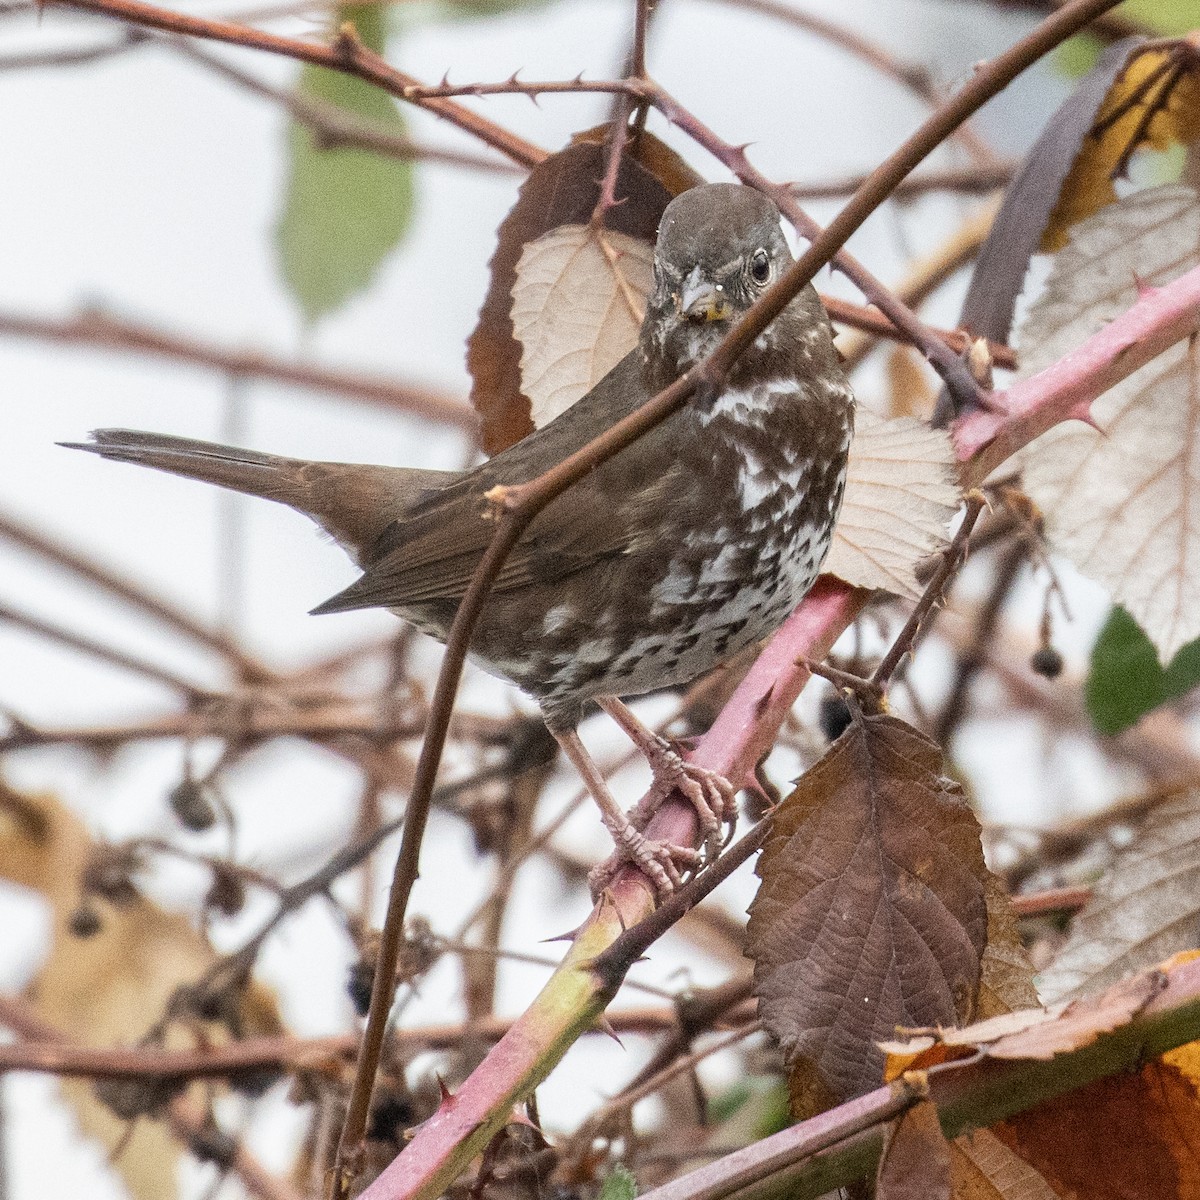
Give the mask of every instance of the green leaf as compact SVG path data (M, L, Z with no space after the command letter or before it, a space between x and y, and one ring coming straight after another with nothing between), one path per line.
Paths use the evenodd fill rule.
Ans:
M389 252L398 244L412 223L414 192L412 164L361 149L319 148L310 129L294 120L288 130L290 177L276 236L281 273L309 324L338 307L370 283ZM298 91L307 98L338 107L378 127L400 134L405 125L396 104L383 90L349 75L306 65L299 76ZM353 23L363 44L382 54L385 45L384 4L339 7L337 21Z
M424 4L417 0L402 5L399 15L407 27L429 24L482 19L508 15L515 12L532 11L548 7L559 0L425 0Z
M1097 730L1105 734L1115 734L1135 724L1142 716L1166 702L1183 695L1200 683L1200 639L1183 646L1165 669L1160 663L1153 644L1131 616L1122 607L1115 607L1094 646L1085 691L1087 709Z
M634 1200L637 1195L637 1187L635 1177L625 1166L617 1163L606 1177L599 1194L599 1200Z
M1155 34L1169 37L1186 35L1200 22L1200 15L1196 0L1127 0L1121 9L1121 15L1144 25ZM1104 48L1104 43L1093 35L1085 32L1077 35L1061 45L1055 53L1055 60L1060 70L1070 78L1080 78L1093 68Z

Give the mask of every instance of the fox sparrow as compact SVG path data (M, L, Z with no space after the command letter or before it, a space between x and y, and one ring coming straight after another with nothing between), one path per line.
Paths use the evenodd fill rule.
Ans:
M487 599L472 640L473 655L538 699L547 725L587 783L624 858L636 860L664 892L700 859L695 850L652 842L639 833L649 807L623 815L575 732L589 700L609 711L647 755L655 774L654 797L680 786L696 805L710 855L732 810L733 788L720 777L686 762L671 745L644 728L617 698L691 680L774 630L810 589L827 550L842 495L854 402L834 348L827 316L814 290L807 286L737 360L724 389L713 399L689 404L585 477L538 514L510 555ZM321 614L377 606L390 609L442 640L493 532L484 497L492 487L527 482L589 441L705 357L791 260L774 204L758 192L736 185L700 186L676 198L663 213L654 261L654 285L637 346L583 398L550 424L471 471L451 472L305 461L142 432L101 429L84 449L287 503L333 534L364 571L355 583L313 611Z

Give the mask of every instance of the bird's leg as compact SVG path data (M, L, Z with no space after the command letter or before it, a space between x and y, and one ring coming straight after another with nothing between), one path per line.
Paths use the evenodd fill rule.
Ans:
M719 773L687 761L671 741L646 727L628 707L614 695L597 698L598 705L617 722L647 759L654 776L651 788L629 815L634 827L642 829L673 790L679 790L695 808L704 840L705 853L710 862L718 855L723 845L722 830L736 821L736 790L729 780Z
M635 864L651 879L659 896L667 896L683 882L681 871L693 870L700 862L701 855L692 848L648 839L631 822L612 795L603 776L581 741L575 729L563 731L550 730L554 737L578 772L601 811L601 817L616 844L618 857ZM601 864L589 878L595 894L610 882L614 872L608 864Z

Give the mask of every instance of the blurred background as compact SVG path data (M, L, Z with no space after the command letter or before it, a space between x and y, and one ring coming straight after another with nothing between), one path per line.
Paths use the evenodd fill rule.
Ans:
M202 62L165 37L129 42L124 25L91 14L4 0L0 7L0 379L4 418L0 449L0 777L6 787L70 815L97 845L155 838L175 850L143 847L129 876L152 905L204 926L218 952L239 948L275 907L272 889L245 882L244 904L212 905L213 859L230 860L285 884L311 874L340 846L401 812L403 789L365 786L361 763L320 737L222 737L189 713L186 689L228 689L230 659L63 565L79 555L225 635L273 672L336 680L373 720L391 681L414 712L434 679L439 649L380 612L311 619L306 611L352 580L354 567L293 512L58 448L97 427L119 426L229 441L297 456L453 468L478 456L470 420L425 419L336 387L308 388L222 367L219 354L244 351L468 405L464 347L485 292L497 231L523 176L468 136L416 107L404 107L402 130L421 145L475 157L479 164L419 159L389 179L395 220L344 299L312 294L281 247L281 222L293 237L338 239L337 216L297 193L295 138L279 100L246 88L244 77L285 92L297 83L296 62L207 42ZM648 59L652 76L772 179L838 188L875 165L928 114L930 101L1033 26L1041 6L918 0L780 4L845 31L841 43L750 0L663 0L652 23ZM631 0L391 4L386 11L387 57L426 82L617 77L629 48ZM1139 774L1016 714L1001 685L986 681L953 749L986 823L1049 824L1088 811L1132 786ZM289 917L263 946L255 977L272 992L282 1025L295 1035L340 1034L355 1028L346 976L363 949L354 914L379 922L396 843L388 839L367 874L352 872ZM122 1197L130 1183L99 1143L82 1137L53 1077L15 1073L0 1080L0 1195ZM448 938L492 893L497 873L479 813L511 795L504 781L474 787L458 810L434 813L412 908ZM536 944L577 924L589 909L580 869L606 853L606 837L587 807L554 836L561 858L535 858L519 875L503 921L503 945L556 960L560 952ZM79 919L80 886L61 861L27 869L13 858L0 886L0 992L17 996L49 962L56 919ZM885 282L900 284L995 202L989 195L940 191L887 204L849 246ZM1032 68L972 123L997 172L1019 159L1070 87L1078 49ZM538 1093L543 1121L569 1127L647 1058L650 1043L633 1034L623 1044L585 1038ZM286 1174L313 1115L279 1083L260 1097L220 1096L217 1111L269 1170ZM513 716L536 710L508 687L471 671L461 697L476 726L460 727L442 778L468 778L508 751ZM469 99L463 102L547 150L608 117L604 95ZM936 379L912 354L882 347L855 375L860 402L881 411L931 404ZM740 968L735 949L705 949L677 932L633 976L660 989L717 984ZM1108 605L1103 592L1062 568L1072 621L1056 620L1055 644L1076 681ZM462 962L449 953L406 994L402 1023L420 1025L464 1016ZM259 12L208 3L188 11L246 21L291 36L324 36L331 14L314 5L285 3ZM1047 577L1028 567L1005 610L1002 636L1034 648ZM771 772L781 786L821 747L815 686ZM100 318L178 338L194 361L96 344ZM550 967L504 960L497 971L496 1012L520 1013ZM926 646L911 680L918 696L943 695L955 661L949 641ZM967 272L954 269L921 307L931 324L954 326ZM531 827L543 828L578 791L562 765L549 769ZM197 832L180 823L178 784L201 779L216 823ZM728 178L723 167L651 113L648 125L709 179ZM180 1196L213 1195L217 1168L182 1157ZM597 718L583 732L606 766L626 753L619 735ZM740 919L754 883L744 871L714 903ZM979 165L959 142L939 151L934 169ZM968 573L956 597L969 610L989 578ZM655 696L640 710L655 721L672 715L674 700ZM838 211L834 195L804 201L818 222ZM858 301L849 283L824 271L819 288ZM636 799L642 772L619 774L621 793ZM329 675L335 656L368 647L342 671ZM714 1089L737 1067L706 1064ZM626 989L619 1004L663 1003ZM1003 707L1003 734L988 717Z

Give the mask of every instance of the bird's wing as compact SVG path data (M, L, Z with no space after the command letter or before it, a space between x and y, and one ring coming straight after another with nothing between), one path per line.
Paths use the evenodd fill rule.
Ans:
M483 496L493 487L528 482L651 398L639 350L634 350L567 412L447 488L433 493L383 532L360 579L317 611L380 606L399 608L461 598L496 528ZM537 516L511 553L492 589L500 593L565 577L604 557L625 553L636 539L637 516L650 497L669 485L671 429L678 417L661 424L644 437L635 456L623 451L586 476Z

